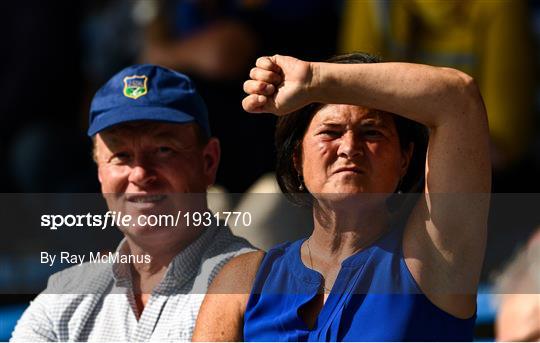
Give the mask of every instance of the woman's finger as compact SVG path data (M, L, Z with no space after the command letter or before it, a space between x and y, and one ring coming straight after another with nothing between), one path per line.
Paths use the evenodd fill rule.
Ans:
M264 56L263 57L259 57L256 62L256 66L262 69L263 69L275 72L279 74L281 73L281 69L277 64L272 61L270 57Z
M253 113L258 113L265 112L264 107L268 101L268 99L266 96L262 95L255 94L251 94L246 97L242 100L242 105L245 111Z
M269 96L273 94L275 90L275 88L272 84L264 82L253 80L248 80L244 82L243 88L244 92L248 93L249 94L257 94Z
M259 68L256 67L251 69L250 74L249 73L250 78L255 80L273 84L276 85L280 84L282 81L282 77L277 73Z

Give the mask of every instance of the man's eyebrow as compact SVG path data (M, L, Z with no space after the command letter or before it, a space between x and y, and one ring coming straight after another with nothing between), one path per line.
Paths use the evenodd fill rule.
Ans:
M123 145L124 142L123 141L118 135L114 135L110 134L112 135L102 135L101 139L106 146L110 149L113 149Z
M166 131L157 131L153 133L151 133L151 138L158 139L168 139L173 137L175 135L170 132L165 130Z
M170 142L181 143L178 133L174 132L166 131L162 131L152 135L152 139L163 142Z

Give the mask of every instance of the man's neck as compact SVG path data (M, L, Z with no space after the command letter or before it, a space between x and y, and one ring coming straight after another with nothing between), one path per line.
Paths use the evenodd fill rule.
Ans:
M202 229L191 229L189 230L184 230L178 239L171 241L158 240L154 242L150 239L140 239L126 235L127 253L136 256L148 256L150 259L133 259L136 261L131 264L131 269L133 293L137 310L136 317L140 317L153 291L160 283L163 279L172 260L183 250L197 239L203 233Z
M129 250L129 254L139 256L147 256L147 259L140 258L131 264L134 287L137 280L138 280L143 291L150 291L160 282L172 260L182 251L197 239L202 233L204 229L191 229L187 230L179 229L182 230L176 239L172 240L155 240L136 237L126 236L126 242ZM152 289L147 287L152 285Z

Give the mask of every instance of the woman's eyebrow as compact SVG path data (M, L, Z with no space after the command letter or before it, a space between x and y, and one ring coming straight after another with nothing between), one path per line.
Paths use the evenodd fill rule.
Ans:
M337 122L329 121L325 121L318 125L320 127L341 127L345 124L343 124Z
M371 126L386 127L386 125L384 121L380 119L372 118L367 118L360 121L360 125Z

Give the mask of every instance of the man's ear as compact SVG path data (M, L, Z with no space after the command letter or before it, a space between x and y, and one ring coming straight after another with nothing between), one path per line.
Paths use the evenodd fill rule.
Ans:
M99 164L97 168L98 170L98 174L97 172L98 176L98 179L100 184L102 184L102 180L101 171L100 173L101 168L99 168Z
M215 183L215 180L219 164L221 152L219 139L212 137L203 149L203 172L206 179L207 187Z
M103 179L101 174L101 170L98 157L98 144L103 144L102 139L99 133L92 137L92 157L95 163L96 163L97 169L98 179L101 185ZM97 143L99 139L100 143Z
M414 143L410 142L408 147L404 150L401 151L402 159L400 167L400 173L402 179L407 173L412 157L414 150Z

